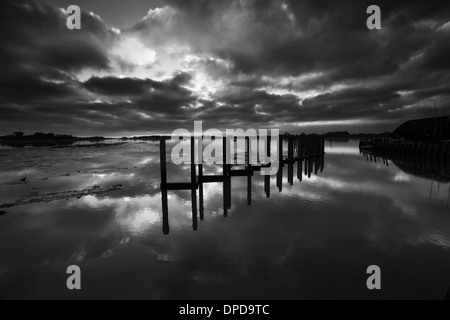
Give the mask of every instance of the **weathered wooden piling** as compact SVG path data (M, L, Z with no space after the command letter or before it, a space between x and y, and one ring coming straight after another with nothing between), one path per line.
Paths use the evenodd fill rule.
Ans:
M170 234L170 229L168 211L168 195L167 191L165 187L167 183L167 172L166 149L166 141L161 139L160 144L160 158L161 180L162 201L163 221L163 234L166 235Z
M198 178L199 194L200 220L204 222L204 200L203 179L203 157L201 154L201 158L198 165ZM203 137L200 137L199 144L200 151L203 151Z
M290 136L288 139L288 160L287 158L288 164L288 183L291 185L289 186L293 186L293 176L294 156L294 138Z
M268 175L264 177L265 181L264 179L264 185L265 193L267 198L270 198L270 190L271 192L270 185L270 175L269 177Z
M195 138L191 136L191 191L192 212L193 228L194 232L198 229L197 204L197 176L196 172L195 155Z
M413 156L424 157L434 159L439 158L446 159L446 160L450 159L450 149L447 144L439 143L428 142L406 141L393 141L386 140L360 140L360 149L365 150L369 147L373 148L376 152L381 154L386 153L405 155L410 157Z

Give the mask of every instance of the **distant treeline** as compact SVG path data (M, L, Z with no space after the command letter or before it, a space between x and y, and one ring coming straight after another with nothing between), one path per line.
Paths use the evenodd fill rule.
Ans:
M171 140L171 136L163 136L157 135L153 135L151 136L147 136L129 137L125 137L118 139L121 141L154 141L167 140Z
M335 132L329 132L324 135L326 139L368 139L370 138L389 137L393 136L391 135L393 134L388 132L375 134L371 133L362 133L352 134L346 131L339 131Z
M70 135L38 132L32 135L26 135L22 132L16 132L5 136L0 136L0 145L3 145L15 147L36 146L51 146L70 145L79 142L100 142L113 139L99 136L89 137L77 137ZM344 131L340 132L329 132L324 135L326 139L367 139L381 137L390 137L392 133L372 134L362 133L354 134ZM124 137L119 139L121 141L150 141L154 142L162 140L171 140L171 136L152 135L150 136ZM289 133L285 133L284 136L289 136Z
M38 132L32 135L26 135L22 132L15 132L10 135L0 137L0 144L3 145L15 147L34 146L46 146L69 145L78 142L86 141L87 142L99 142L107 140L103 137L75 137L71 135Z

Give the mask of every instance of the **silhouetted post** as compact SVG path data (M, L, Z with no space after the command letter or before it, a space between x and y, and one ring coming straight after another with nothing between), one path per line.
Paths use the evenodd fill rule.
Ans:
M300 181L302 181L302 166L303 162L302 155L302 137L298 137L297 142L297 179Z
M320 170L322 173L324 169L325 159L325 154L323 153L320 159L321 161L321 166L320 164L321 168Z
M195 156L195 138L193 137L191 137L191 182L193 185L196 184L196 173Z
M301 183L303 176L302 167L303 161L299 160L297 163L297 178Z
M203 158L202 154L203 150L203 136L201 136L198 141L199 145L198 147L199 149L199 154L198 175L198 180L199 192L200 220L203 221L204 219L204 200L203 179Z
M290 136L288 141L288 156L289 160L292 160L294 157L294 141L292 136Z
M290 160L288 167L288 181L291 187L292 185L293 187L294 177L294 142L295 142L293 137L290 137L289 142L289 162Z
M316 176L317 176L319 168L319 157L321 156L317 155L314 159L314 171Z
M311 158L310 157L308 164L309 164L308 173L308 178L312 178L311 177L313 170L313 162Z
M160 141L160 159L161 179L161 189L165 188L167 183L167 170L166 151L166 142L164 139Z
M161 139L160 144L160 157L161 179L161 185L160 185L162 196L162 200L163 222L163 234L167 236L170 232L170 229L168 211L168 194L166 189L167 179L166 146L166 141Z
M204 199L203 180L202 182L203 176L203 165L201 164L199 164L199 178L198 176L199 189L200 215L200 220L203 221L204 219Z
M308 164L309 158L305 158L304 172L305 176L308 174Z
M280 164L279 170L277 174L277 186L279 190L279 192L282 192L282 186L283 182L282 184L283 172L283 166Z
M228 177L227 180L227 189L226 196L227 209L231 210L232 206L231 195L232 186L231 181L231 177Z
M310 138L306 137L304 139L304 157L307 158L309 157L309 139Z
M192 211L193 229L195 232L198 228L197 205L196 184L197 186L196 175L195 154L195 138L191 136L191 191Z
M252 166L250 162L250 155L251 151L250 144L250 138L246 136L246 162L247 178L247 202L248 206L250 206L252 201L252 176L251 174L252 170Z
M198 230L198 224L197 205L197 201L196 190L197 189L193 188L191 194L192 200L191 198L192 204L192 214L193 226L193 230L196 231Z
M169 218L168 211L168 195L167 190L163 189L162 190L162 201L163 221L163 233L164 235L168 235L170 232Z
M265 176L265 180L264 184L265 188L265 193L267 198L270 198L270 176Z
M228 217L228 206L229 208L228 201L229 201L227 196L229 187L229 182L227 178L229 173L228 171L227 156L227 137L224 137L223 140L223 174L222 172L223 178L223 203L224 217Z
M280 136L279 141L279 162L280 166L283 166L283 136Z
M223 175L224 177L228 176L228 161L227 161L228 156L226 156L230 153L231 154L229 150L228 150L227 137L224 137L223 140Z

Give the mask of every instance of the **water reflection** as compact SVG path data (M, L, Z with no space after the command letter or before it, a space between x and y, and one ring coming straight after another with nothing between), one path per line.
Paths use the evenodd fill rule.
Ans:
M203 182L197 185L194 207L191 190L167 190L167 204L161 202L159 144L130 144L88 150L68 149L26 149L1 151L3 160L0 164L0 203L14 202L19 194L33 192L34 187L45 193L81 189L97 184L103 187L112 184L124 184L122 189L109 193L60 200L49 203L33 203L8 209L0 219L0 262L0 296L4 298L27 298L36 299L81 297L88 299L128 298L143 299L309 299L444 298L450 283L450 211L447 207L448 186L436 177L430 202L429 197L433 176L416 175L401 169L402 163L389 159L387 166L379 156L376 163L360 155L357 141L341 143L336 141L331 146L327 142L325 159L285 163L276 177L261 177L257 171L246 175L246 166L230 168L241 175L223 179L223 165L203 166ZM82 292L77 296L65 289L67 265L79 264L84 274ZM378 293L369 292L365 287L367 266L378 264L383 272L383 291ZM191 181L191 167L167 164L167 181ZM12 185L1 183L20 179L27 176L27 183ZM285 159L290 154L286 139L284 143ZM166 229L171 235L164 235L160 229ZM197 166L196 180L201 172ZM61 176L69 171L72 176Z
M409 156L401 153L387 154L379 154L371 152L361 151L361 153L366 159L375 163L380 162L389 167L389 160L404 172L419 177L444 183L450 183L450 162L443 160L445 159L414 156Z
M443 185L449 184L448 189L447 204L447 208L449 208L450 202L450 163L441 158L433 158L415 155L416 156L407 155L399 152L395 153L378 153L361 150L361 154L369 161L376 163L381 163L387 167L393 164L397 167L404 173L429 180L431 184L430 187L429 201L431 201L436 184L438 190ZM408 177L403 174L398 174L395 179L397 181L407 181Z

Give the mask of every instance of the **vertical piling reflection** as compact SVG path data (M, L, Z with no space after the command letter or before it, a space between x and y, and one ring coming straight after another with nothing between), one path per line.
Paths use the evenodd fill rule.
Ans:
M251 207L252 199L252 167L250 163L251 151L250 140L247 136L246 141L246 160L247 180L247 205Z
M223 208L224 216L227 217L232 207L231 193L233 177L247 177L247 205L252 205L253 179L254 172L258 172L264 167L259 158L256 164L251 162L252 152L258 153L260 146L258 142L258 150L252 150L250 138L245 139L245 169L233 170L233 165L227 163L230 144L230 139L223 138L223 169L222 174L214 175L204 175L203 161L195 165L195 152L203 150L203 141L199 140L197 146L195 138L191 138L190 149L190 182L167 183L166 141L161 139L160 146L161 178L161 185L163 224L163 233L167 235L170 231L168 205L168 190L191 190L192 224L193 230L198 230L197 189L199 193L199 201L200 221L205 221L204 194L204 184L211 183L223 183ZM286 164L288 168L287 176L289 185L294 186L294 167L297 163L297 177L300 182L303 178L303 160L304 162L304 174L311 178L312 173L318 174L319 170L323 171L324 165L324 142L323 137L315 136L292 136L280 137L278 142L279 166L276 178L276 185L281 193L283 189L283 170ZM271 176L264 176L264 193L268 199L271 195ZM267 155L271 157L271 140L270 137L267 141ZM286 159L283 150L285 139L288 145L288 153Z
M289 137L288 142L288 160L287 158L288 164L288 182L290 186L293 186L294 181L293 177L294 167L294 141L293 137Z
M199 164L198 167L198 176L199 194L199 204L200 216L200 220L203 221L204 219L204 202L203 183L201 183L201 182L203 178L203 164Z
M389 150L385 151L375 152L372 150L361 149L360 152L367 160L375 163L379 163L381 158L382 163L388 167L389 167L391 162L403 172L426 179L430 181L430 190L428 195L427 193L428 202L432 203L432 197L434 192L438 192L441 185L450 183L450 163L446 158L430 157L418 153L414 154L409 154L396 149ZM450 200L450 184L447 200L447 207L449 206ZM438 187L436 189L435 187L436 182Z
M264 183L264 187L265 193L267 198L270 198L270 188L271 190L270 185L270 176L265 176L264 179L265 179Z

